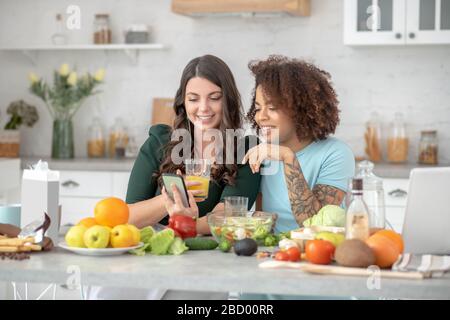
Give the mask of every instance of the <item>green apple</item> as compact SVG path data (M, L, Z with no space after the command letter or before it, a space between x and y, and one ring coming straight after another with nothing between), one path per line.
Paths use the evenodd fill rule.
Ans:
M85 232L89 229L83 225L78 225L70 228L68 232L67 232L65 236L65 240L68 246L73 247L78 247L85 248L84 237Z
M343 234L330 232L327 232L323 231L325 232L320 232L315 235L315 239L318 239L330 241L336 247L337 247L345 240L345 236Z
M84 241L85 245L89 248L105 248L108 246L110 239L110 229L104 226L97 225L91 227L85 232L84 237Z

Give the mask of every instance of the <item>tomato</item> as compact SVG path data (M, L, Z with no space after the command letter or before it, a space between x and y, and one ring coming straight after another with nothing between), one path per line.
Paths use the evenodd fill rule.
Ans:
M301 257L301 252L299 248L297 247L291 247L284 251L288 254L289 258L289 261L295 262L300 261Z
M326 240L311 240L306 243L305 251L306 255L306 259L310 262L316 264L321 264L325 265L331 263L334 253L335 249L334 245L330 242Z
M278 251L275 255L275 260L282 261L289 261L289 254L288 256L287 252L283 251Z
M169 228L171 228L175 231L179 233L182 239L193 237L196 237L197 233L196 226L197 224L195 219L189 216L179 215L174 215L170 217L169 222Z

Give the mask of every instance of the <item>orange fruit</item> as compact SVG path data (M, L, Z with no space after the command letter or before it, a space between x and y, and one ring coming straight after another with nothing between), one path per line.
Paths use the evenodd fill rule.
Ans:
M88 228L92 227L93 226L98 224L94 217L88 217L79 221L77 225L82 225Z
M403 253L404 249L404 243L401 235L392 230L387 230L386 229L376 232L376 234L381 235L387 237L396 243L400 253Z
M129 209L127 204L123 200L114 197L110 197L102 200L97 203L94 210L95 219L99 225L107 226L113 228L118 225L127 223L129 218Z
M375 264L382 268L387 268L392 266L397 260L400 254L398 246L394 241L387 237L379 234L374 234L366 240L367 245L373 250L376 259Z

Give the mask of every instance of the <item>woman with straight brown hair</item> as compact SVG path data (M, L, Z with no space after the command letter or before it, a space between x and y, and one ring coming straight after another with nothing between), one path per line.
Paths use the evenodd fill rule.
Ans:
M249 198L249 208L254 204L259 187L260 175L252 173L248 164L243 165L236 159L237 147L233 148L232 163L225 163L227 149L226 130L237 130L242 128L242 108L240 95L237 89L233 75L227 65L220 59L210 54L192 59L184 69L174 103L175 119L173 128L166 125L155 125L150 128L148 138L141 148L132 170L129 182L126 201L130 209L130 223L142 227L159 223L167 226L168 215L179 213L200 217L197 221L197 230L199 234L209 234L209 229L205 215L210 211L223 209L222 199L227 196L243 196ZM185 173L183 161L175 161L173 155L179 140L171 141L171 135L178 129L183 129L188 133L191 144L189 151L180 155L180 159L208 159L212 164L209 191L207 199L190 208L176 208L163 193L160 176L164 173ZM206 133L211 130L219 132L223 140L219 143L209 138ZM245 140L245 153L248 148L248 140L241 139L237 144ZM222 154L221 162L213 155ZM186 181L188 187L194 184ZM208 154L207 150L215 150Z

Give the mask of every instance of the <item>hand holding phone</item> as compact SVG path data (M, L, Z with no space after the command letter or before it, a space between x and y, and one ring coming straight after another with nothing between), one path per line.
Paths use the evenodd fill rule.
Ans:
M165 190L170 198L173 202L176 202L176 197L174 194L173 187L171 186L175 185L179 192L179 194L181 198L182 204L185 208L189 208L190 207L189 202L189 197L186 186L185 185L183 177L180 175L167 173L163 173L162 176L163 183L165 188Z

